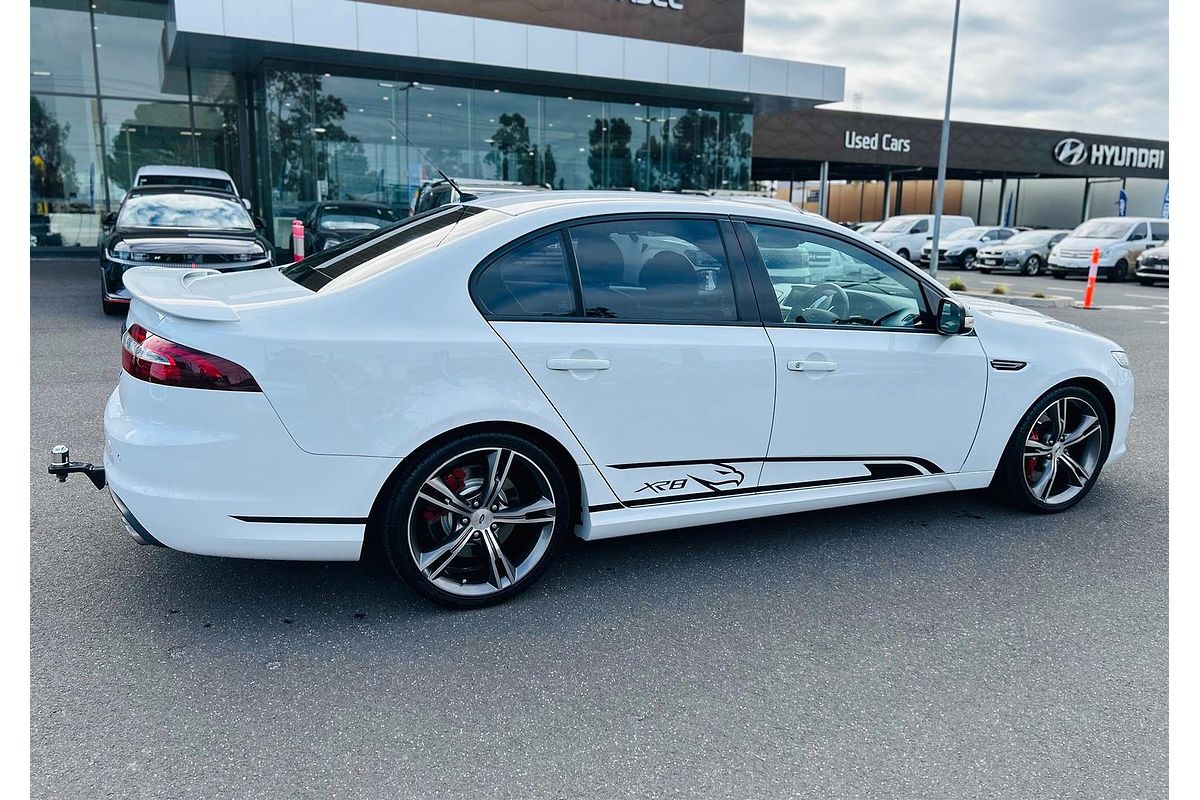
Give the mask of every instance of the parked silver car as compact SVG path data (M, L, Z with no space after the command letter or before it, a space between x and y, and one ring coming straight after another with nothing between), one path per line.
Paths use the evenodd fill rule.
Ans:
M1007 240L989 245L978 253L978 264L980 271L986 274L993 271L1016 271L1026 275L1036 275L1042 272L1047 262L1051 248L1059 243L1070 233L1066 230L1028 230L1015 234Z
M1169 282L1169 242L1160 246L1147 249L1137 258L1135 272L1136 279L1144 286L1148 286L1158 281Z

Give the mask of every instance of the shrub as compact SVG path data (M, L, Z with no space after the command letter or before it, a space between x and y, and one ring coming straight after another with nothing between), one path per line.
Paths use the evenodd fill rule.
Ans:
M990 294L999 295L1006 295L1008 291L1008 287L1004 284L1000 284L993 287Z
M963 291L967 290L967 286L964 281L959 278L952 278L948 284L948 288L952 291Z
M1031 297L1036 298L1045 298L1046 296L1044 293L1040 291L1034 291L1031 295Z

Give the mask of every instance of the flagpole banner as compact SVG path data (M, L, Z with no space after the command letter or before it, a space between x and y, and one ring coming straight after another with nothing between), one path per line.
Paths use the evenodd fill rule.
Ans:
M1169 182L1165 185L1161 211L1161 217L1165 219L1169 219Z
M1120 218L1126 216L1128 204L1128 196L1125 190L1121 189L1119 192L1117 203L1117 214Z

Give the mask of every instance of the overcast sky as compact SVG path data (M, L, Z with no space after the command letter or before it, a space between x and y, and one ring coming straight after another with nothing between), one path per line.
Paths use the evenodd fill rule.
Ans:
M951 119L1166 139L1168 131L1168 0L963 0ZM861 93L861 111L938 118L942 116L954 0L747 0L746 53L844 66L846 70L845 102L827 107L853 109L855 93Z

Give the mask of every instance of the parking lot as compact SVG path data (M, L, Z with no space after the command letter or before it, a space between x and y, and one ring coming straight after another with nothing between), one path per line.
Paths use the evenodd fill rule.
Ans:
M1094 492L1076 509L1058 516L1025 516L981 493L944 495L590 543L575 541L541 582L509 604L476 612L451 613L409 594L379 561L334 564L243 561L201 557L133 544L109 499L80 477L60 486L44 473L51 445L68 442L75 458L100 459L103 405L119 370L119 321L101 314L95 260L34 260L31 269L31 769L34 794L49 797L475 797L560 798L666 797L1165 797L1167 769L1167 382L1168 288L1099 282L1095 310L1049 309L1051 315L1112 337L1128 350L1139 386L1127 458L1103 474ZM1083 297L1084 282L948 271L982 292L1001 282L1014 289Z

